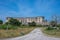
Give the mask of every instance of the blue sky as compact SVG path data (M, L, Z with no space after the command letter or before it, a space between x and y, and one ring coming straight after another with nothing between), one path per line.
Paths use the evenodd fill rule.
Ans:
M51 15L56 14L60 16L60 0L0 0L0 20L1 18L4 22L5 20L5 18L8 17L25 17L38 16L43 16L48 20L52 19L51 18L50 19Z

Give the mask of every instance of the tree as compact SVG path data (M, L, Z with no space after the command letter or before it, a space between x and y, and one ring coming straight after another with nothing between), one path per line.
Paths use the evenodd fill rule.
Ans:
M20 23L19 20L11 18L8 22L10 25L19 26L21 25L21 21Z
M32 26L36 26L36 24L33 20L32 25Z
M28 25L31 26L36 26L36 24L33 20L33 22L30 23L29 21Z
M50 24L51 26L55 27L56 23L55 21L51 21Z
M0 24L3 24L3 22L4 21L0 20Z
M31 26L31 23L29 21L28 25Z
M8 25L8 22L4 23L7 25Z
M55 13L52 17L52 21L49 23L53 26L57 26L58 21L58 17Z

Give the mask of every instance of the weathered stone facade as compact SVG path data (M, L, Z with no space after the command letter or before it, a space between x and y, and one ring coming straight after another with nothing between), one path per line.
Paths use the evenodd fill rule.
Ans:
M33 22L33 20L36 24L40 24L44 25L45 23L45 25L49 23L45 22L44 17L43 16L39 16L37 17L28 17L22 18L24 17L17 18L19 17L13 19L15 19L19 20L19 21L23 23L21 24L28 24L29 22ZM7 21L8 23L8 20L12 17L7 17L6 23Z

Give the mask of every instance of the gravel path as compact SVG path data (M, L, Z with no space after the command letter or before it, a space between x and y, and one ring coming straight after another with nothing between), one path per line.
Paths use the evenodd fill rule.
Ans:
M21 37L12 38L6 39L0 39L1 40L60 40L60 38L49 37L44 35L41 31L40 28L37 28L33 30L33 31L26 35Z

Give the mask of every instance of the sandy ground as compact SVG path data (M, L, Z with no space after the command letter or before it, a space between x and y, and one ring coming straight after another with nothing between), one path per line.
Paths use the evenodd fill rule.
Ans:
M1 40L60 40L60 38L49 37L44 35L40 29L41 28L37 28L35 29L31 32L28 34L24 36L13 38L4 39L0 39Z

